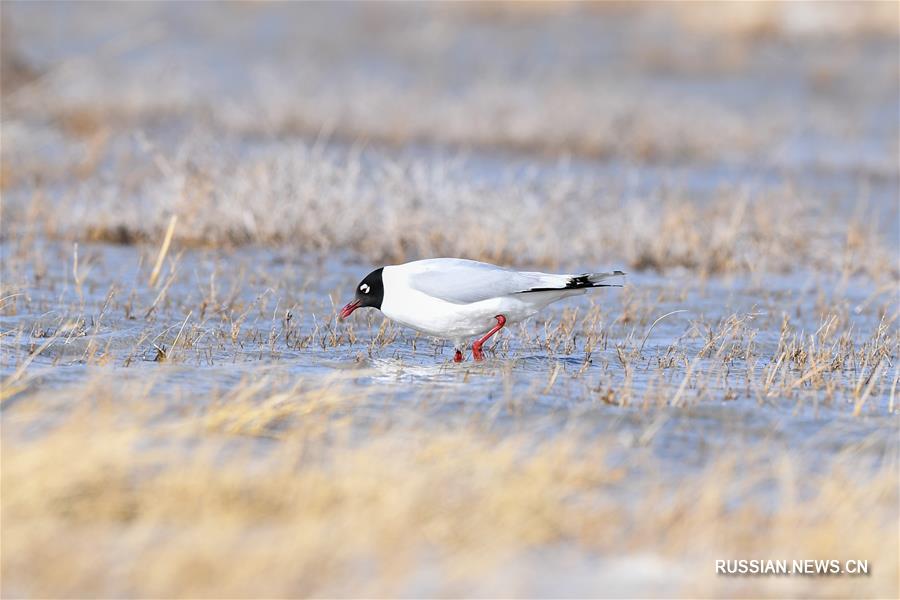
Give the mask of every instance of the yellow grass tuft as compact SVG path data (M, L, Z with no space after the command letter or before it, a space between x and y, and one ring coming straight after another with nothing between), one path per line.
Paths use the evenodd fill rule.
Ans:
M30 395L3 414L3 596L281 596L475 594L488 588L501 595L516 593L513 572L536 552L564 562L567 548L600 565L613 557L648 556L692 575L666 594L859 595L894 596L897 590L897 458L877 467L864 466L850 450L814 470L805 454L775 456L763 446L708 457L705 467L672 476L663 460L636 448L623 455L613 435L585 435L574 429L536 441L531 435L484 428L476 423L444 428L426 426L412 413L370 421L338 415L333 406L364 406L365 398L345 395L340 385L283 387L266 380L241 383L210 404L154 407L145 400L149 385L113 388L102 383ZM864 578L771 578L753 581L714 577L714 559L729 557L869 559L873 574ZM585 582L574 593L595 593L616 580L616 573L597 568L584 572ZM43 418L35 406L58 402L57 395L68 398L65 414L34 431Z

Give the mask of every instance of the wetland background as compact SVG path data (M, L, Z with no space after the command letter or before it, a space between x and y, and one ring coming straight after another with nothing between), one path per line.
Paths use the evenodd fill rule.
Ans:
M900 277L900 54L897 4L405 3L3 3L0 327L2 386L2 593L4 597L440 596L523 597L898 596L898 281ZM362 312L339 324L334 314L361 276L381 264L435 256L457 256L534 269L629 271L626 286L557 304L537 319L500 334L485 363L452 364L452 348ZM716 577L715 559L868 559L866 577Z

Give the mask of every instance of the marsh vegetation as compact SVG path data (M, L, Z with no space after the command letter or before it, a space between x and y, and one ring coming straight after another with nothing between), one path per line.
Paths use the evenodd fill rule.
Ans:
M93 5L3 3L2 190L0 313L2 432L2 593L3 597L132 596L898 596L898 438L900 234L897 5L747 5L737 12L708 6L528 5L273 5L131 4L107 11ZM334 314L362 274L379 265L444 254L522 267L574 271L621 268L629 272L625 287L571 300L497 336L484 363L452 364L452 346L395 326L371 310L340 324ZM714 560L727 558L869 560L869 577L732 578L715 576Z

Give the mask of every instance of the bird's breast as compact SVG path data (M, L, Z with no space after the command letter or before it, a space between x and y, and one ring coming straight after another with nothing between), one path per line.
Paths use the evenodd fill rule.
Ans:
M514 323L534 315L539 308L524 298L505 296L467 304L458 304L445 301L414 290L408 290L401 294L386 295L381 310L389 319L435 337L456 338L483 334L496 324L496 315L504 315L509 323Z

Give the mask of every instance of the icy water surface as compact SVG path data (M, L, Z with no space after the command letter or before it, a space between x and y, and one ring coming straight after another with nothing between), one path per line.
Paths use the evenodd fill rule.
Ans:
M738 276L697 280L691 276L631 273L623 289L611 288L556 304L543 315L498 334L485 362L452 363L452 346L392 325L373 310L359 311L345 323L336 322L335 311L350 295L356 282L373 267L347 257L319 258L264 248L179 251L169 258L156 286L148 285L156 248L146 247L54 243L36 239L29 251L38 260L21 260L11 242L4 243L4 280L8 285L2 316L4 378L24 368L31 387L58 388L99 376L116 381L150 381L160 402L206 403L212 394L251 379L268 378L275 382L335 386L365 400L354 404L355 416L411 413L441 425L487 419L494 427L553 432L577 422L580 429L618 432L624 448L646 445L681 466L702 465L709 452L769 442L785 447L834 452L865 440L869 456L877 462L894 446L897 330L892 321L892 292L861 281L837 280L811 273L764 277ZM826 367L808 365L817 351ZM863 385L870 388L861 406L858 390Z

